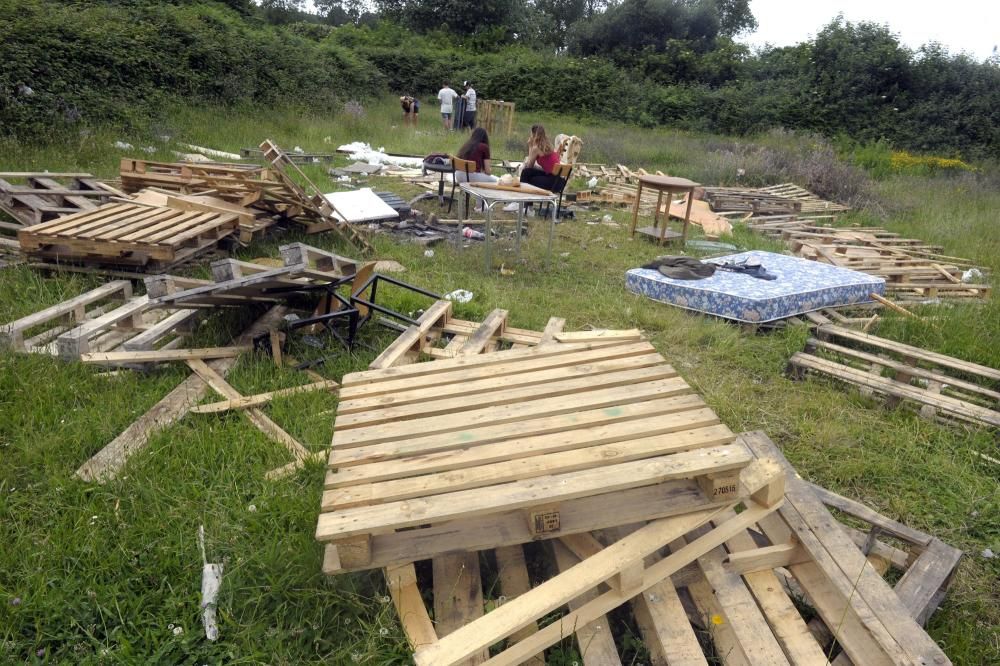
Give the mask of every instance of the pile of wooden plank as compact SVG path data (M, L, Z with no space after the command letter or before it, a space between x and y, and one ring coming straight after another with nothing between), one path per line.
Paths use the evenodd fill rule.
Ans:
M796 216L776 216L746 219L749 228L759 233L784 240L796 255L886 278L886 290L899 300L919 300L942 297L953 298L988 298L991 291L990 284L965 283L962 279L964 271L975 266L969 259L945 255L941 246L929 244L919 239L906 238L880 227L832 227L819 225L815 219L802 219Z
M832 324L817 326L815 337L809 339L804 352L798 352L791 357L788 368L793 377L802 378L809 371L859 386L864 393L884 396L888 406L894 407L904 402L916 405L923 417L962 421L993 428L1000 428L1000 370L991 368Z
M756 215L781 214L837 214L849 211L851 207L822 199L805 189L791 182L778 185L760 188L746 188L712 187L705 188L705 197L714 211L726 211L751 212Z
M706 650L725 663L824 663L842 650L837 663L950 663L920 626L939 601L961 554L834 495L823 499L876 525L864 538L865 554L835 521L811 486L800 480L763 433L735 436L636 331L562 332L563 321L554 317L542 332L508 327L506 311L495 310L480 324L452 319L448 302L436 303L365 371L344 376L317 538L327 544L323 571L333 573L381 567L417 664L544 664L543 651L574 635L586 666L623 663L607 614L620 606L629 609L654 663L707 663ZM906 570L894 593L870 562ZM877 536L906 533L913 557ZM541 557L545 565L528 568L526 559ZM933 550L918 568L910 562ZM484 572L495 570L499 588Z
M0 173L0 209L13 217L13 222L0 221L0 228L16 231L22 228L40 224L65 215L95 210L115 196L125 196L124 193L86 173L10 172Z

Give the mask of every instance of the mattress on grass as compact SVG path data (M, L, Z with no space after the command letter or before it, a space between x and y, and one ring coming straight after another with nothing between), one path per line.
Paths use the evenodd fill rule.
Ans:
M684 280L668 278L656 270L638 268L626 272L626 286L628 290L658 301L691 310L749 323L768 322L827 307L869 302L871 293L885 294L885 279L855 271L801 258L760 251L749 251L742 253L704 260L712 263L738 262L748 259L757 260L768 272L777 276L777 280L767 281L734 272L719 270L711 277L699 280Z

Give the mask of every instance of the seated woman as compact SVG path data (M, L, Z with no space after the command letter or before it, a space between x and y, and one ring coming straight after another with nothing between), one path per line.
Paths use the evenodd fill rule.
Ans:
M551 190L559 180L552 173L558 165L560 160L559 154L555 151L545 132L545 128L539 124L534 124L531 129L531 136L528 142L528 154L523 162L520 177L521 181L543 189Z
M475 182L498 183L498 178L490 174L490 151L488 134L484 128L480 127L473 131L468 141L459 149L457 156L461 159L475 162L476 168L475 172L470 172L467 179L465 171L456 170L455 177L458 182Z

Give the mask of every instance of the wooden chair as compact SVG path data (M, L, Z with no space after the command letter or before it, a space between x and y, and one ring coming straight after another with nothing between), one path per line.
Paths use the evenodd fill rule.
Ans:
M471 174L476 172L476 163L473 161L465 160L455 156L450 156L452 168L452 186L448 209L448 213L450 213L458 180L458 173L465 173L465 182L469 182ZM465 204L465 211L469 210L470 197L466 193Z

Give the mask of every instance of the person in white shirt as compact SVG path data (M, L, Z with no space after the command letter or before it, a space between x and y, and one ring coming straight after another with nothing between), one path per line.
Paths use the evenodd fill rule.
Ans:
M466 101L466 107L463 120L463 126L471 129L475 128L476 104L476 92L470 81L464 81L465 92L462 96Z
M452 122L453 106L454 100L458 97L458 93L451 88L446 81L437 96L441 103L440 111L444 128L448 130L452 128Z

